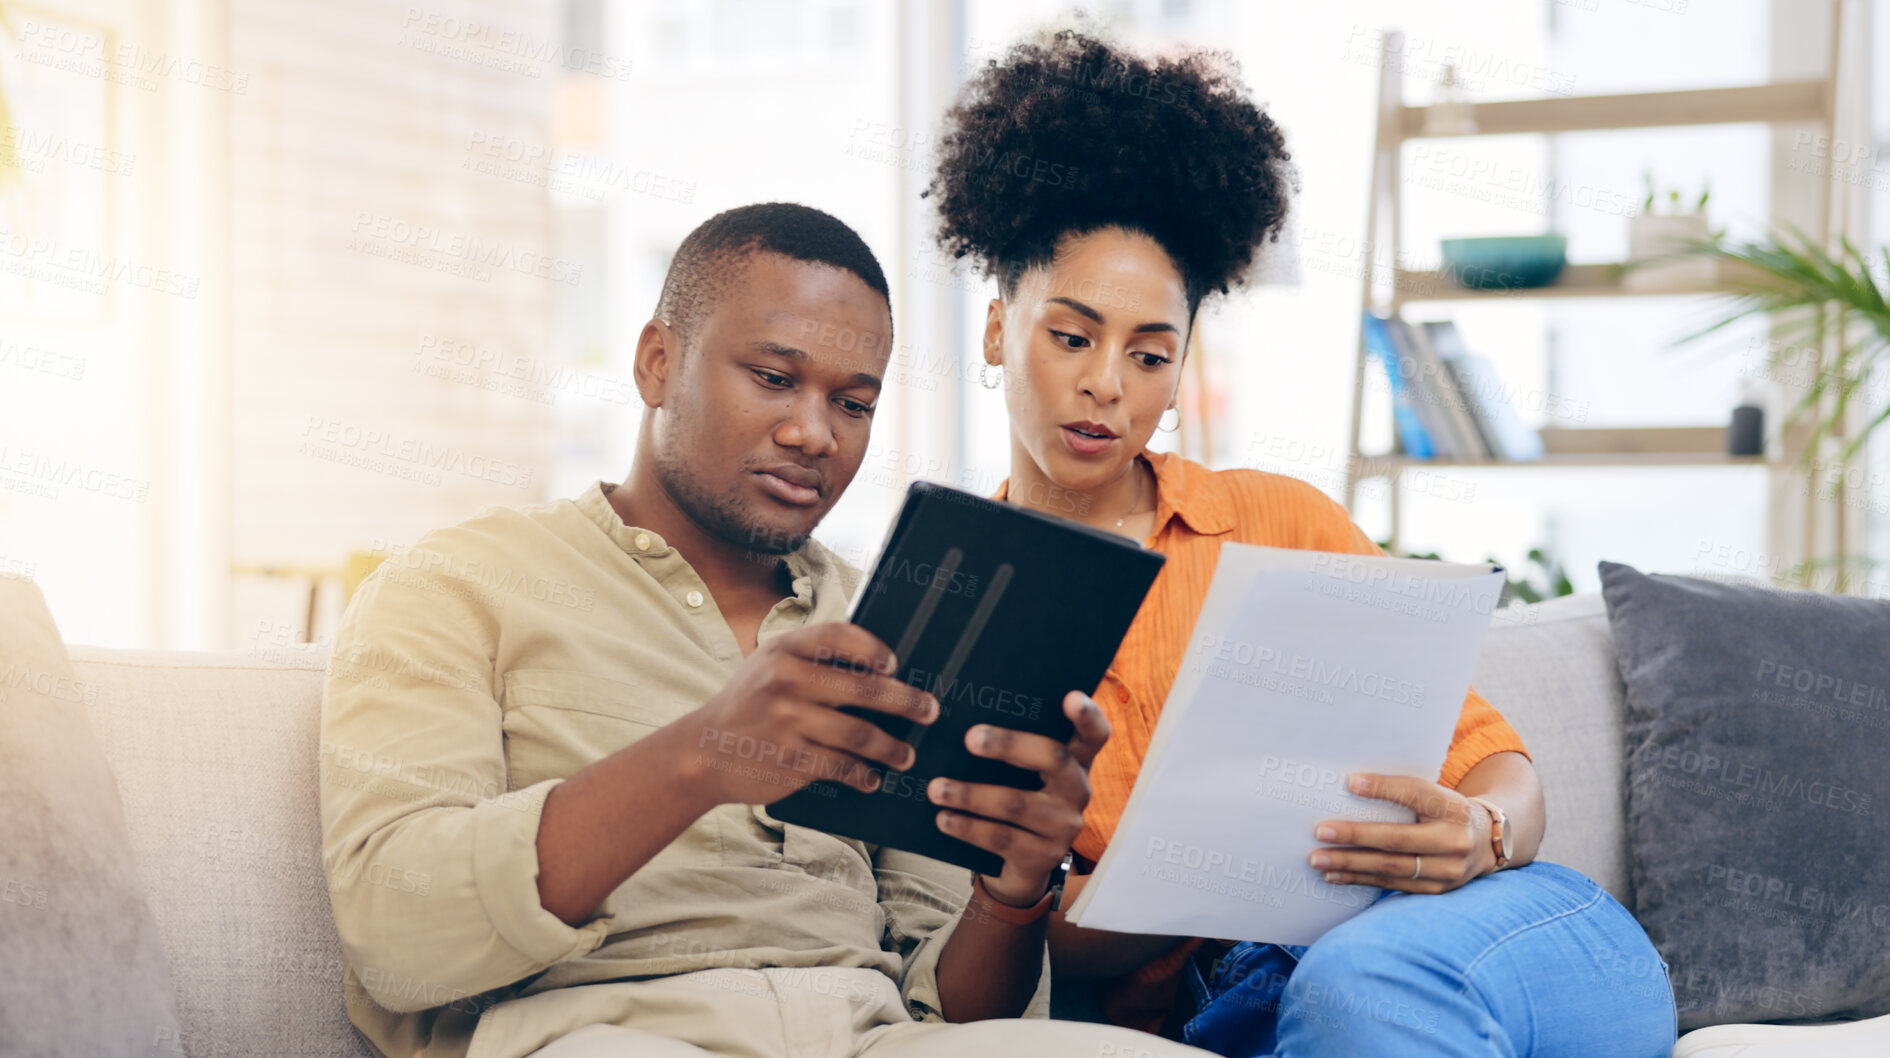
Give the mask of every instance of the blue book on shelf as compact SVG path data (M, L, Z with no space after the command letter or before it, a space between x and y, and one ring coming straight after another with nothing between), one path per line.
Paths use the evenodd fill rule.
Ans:
M1485 434L1495 457L1512 461L1534 461L1542 458L1544 449L1539 433L1522 421L1496 368L1487 358L1470 353L1453 322L1444 321L1423 324L1436 350L1455 378L1467 404L1471 407L1479 430Z
M1401 375L1399 357L1388 330L1386 320L1368 312L1363 315L1363 335L1367 351L1384 367L1388 378L1393 404L1394 421L1401 446L1406 454L1415 458L1431 458L1434 453L1433 444L1420 419L1405 380Z
M1494 365L1486 358L1473 354L1465 354L1455 364L1464 376L1466 389L1479 409L1480 415L1488 421L1501 457L1513 461L1534 461L1543 458L1544 448L1539 432L1525 424L1512 404L1504 396L1507 390Z

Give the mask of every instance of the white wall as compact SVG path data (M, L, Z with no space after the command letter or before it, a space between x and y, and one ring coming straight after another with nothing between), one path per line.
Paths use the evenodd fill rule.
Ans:
M179 328L203 312L205 273L175 251L167 139L177 112L224 94L217 86L183 77L181 64L203 56L167 35L166 5L116 0L73 0L55 5L7 4L12 36L0 48L0 78L13 114L1 134L12 148L15 167L0 171L0 576L31 579L41 584L68 640L141 644L158 640L166 611L164 585L172 513L190 502L178 495L170 470L168 409L147 397L173 377ZM123 49L132 59L127 69L106 62Z
M541 160L551 155L551 94L564 65L534 43L559 39L553 0L503 0L424 7L383 0L335 6L240 0L230 10L231 63L259 72L252 89L233 110L230 144L234 429L234 560L243 566L338 564L349 550L368 550L377 539L405 543L427 529L463 519L485 505L531 503L551 495L553 400L580 399L546 384L556 297L565 289L602 280L560 256ZM237 580L237 642L277 615L284 586L298 599L303 585L248 577Z
M900 356L865 471L820 534L854 558L867 558L908 479L922 475L988 491L1009 468L1002 402L977 384L971 350L990 288L937 259L918 192L955 72L1069 10L1054 0L778 0L600 4L596 39L564 40L566 0L353 1L317 6L278 0L72 0L58 17L220 76L111 83L53 36L0 57L20 131L73 130L101 141L124 171L72 163L34 141L9 213L0 298L0 573L42 581L72 640L131 645L239 645L305 632L306 579L229 574L235 568L327 569L378 543L400 543L490 505L559 498L627 471L640 410L628 385L631 350L677 240L720 208L782 198L827 208L860 229L892 279ZM1223 0L1114 0L1078 6L1138 47L1225 46L1286 134L1302 184L1279 256L1299 278L1212 304L1202 332L1215 466L1258 465L1341 491L1361 269L1393 263L1360 261L1379 48L1385 29L1406 32L1407 99L1427 102L1446 62L1457 63L1474 99L1760 81L1769 74L1766 0L1690 5L1684 14L1613 1L1296 4ZM1751 471L1443 472L1445 487L1408 497L1405 548L1518 563L1529 546L1549 545L1588 588L1596 557L1670 570L1693 566L1700 540L1752 549L1762 543L1764 494ZM1459 160L1595 192L1584 206L1489 196L1478 178L1407 181L1406 264L1428 264L1439 237L1565 230L1575 260L1607 260L1622 252L1623 198L1639 204L1641 167L1689 188L1712 175L1716 221L1753 226L1770 194L1763 132L1725 130L1443 142L1407 148L1406 161L1446 172ZM1584 410L1578 425L1723 422L1750 357L1666 352L1692 316L1677 304L1562 305L1439 306L1513 381ZM37 266L23 216L77 248L158 266L196 282L193 297L120 281L95 294L18 273ZM62 466L115 475L142 499L46 481ZM1360 521L1382 534L1384 497L1367 493ZM340 601L322 596L314 634L328 632ZM52 10L8 3L18 21Z

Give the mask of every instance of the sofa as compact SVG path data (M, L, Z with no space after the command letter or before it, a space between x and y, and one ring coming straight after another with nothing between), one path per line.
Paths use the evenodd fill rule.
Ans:
M369 1054L347 1019L342 998L343 959L320 868L317 795L318 721L326 648L288 643L263 634L247 649L213 653L156 652L77 646L68 650L79 683L93 690L85 711L117 782L137 868L169 962L175 992L181 1054L196 1058L321 1058ZM1492 624L1473 682L1504 712L1532 749L1545 788L1550 824L1540 856L1584 871L1631 907L1624 813L1623 697L1602 598L1592 593L1499 612ZM1739 1042L1716 1044L1709 1029L1690 1034L1674 1053L1710 1058L1738 1053ZM1792 1053L1836 1055L1853 1044L1817 1037L1815 1028ZM1880 1035L1855 1053L1890 1054Z

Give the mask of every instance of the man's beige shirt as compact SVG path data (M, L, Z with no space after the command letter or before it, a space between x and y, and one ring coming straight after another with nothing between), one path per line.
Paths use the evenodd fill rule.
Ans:
M969 873L936 861L774 821L763 808L726 804L706 814L620 887L580 927L567 926L538 902L535 836L545 796L562 779L693 710L721 689L744 660L733 634L694 569L656 533L623 524L599 483L575 500L522 509L494 509L391 554L361 587L338 631L321 718L323 863L348 967L345 988L351 1019L383 1056L462 1056L483 1010L506 1000L589 984L726 967L867 967L895 981L914 1020L941 1020L934 966L969 892ZM841 619L860 574L815 542L785 558L793 588L759 627L762 641L808 623ZM556 1022L574 1009L545 997L532 1001L533 1017ZM743 767L745 759L716 742L701 749L717 767ZM1043 1017L1049 989L1046 971L1029 1012ZM552 1039L580 1024L545 1025Z

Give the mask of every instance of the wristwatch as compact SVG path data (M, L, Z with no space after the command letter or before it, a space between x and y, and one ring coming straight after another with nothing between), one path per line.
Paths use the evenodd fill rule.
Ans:
M1483 807L1491 820L1491 843L1495 861L1495 870L1501 870L1509 864L1513 853L1513 838L1507 815L1500 807L1485 798L1468 795L1465 799Z
M1072 870L1074 858L1073 850L1066 852L1058 867L1053 870L1049 885L1049 892L1052 896L1050 911L1056 911L1062 908L1063 895L1065 883Z

